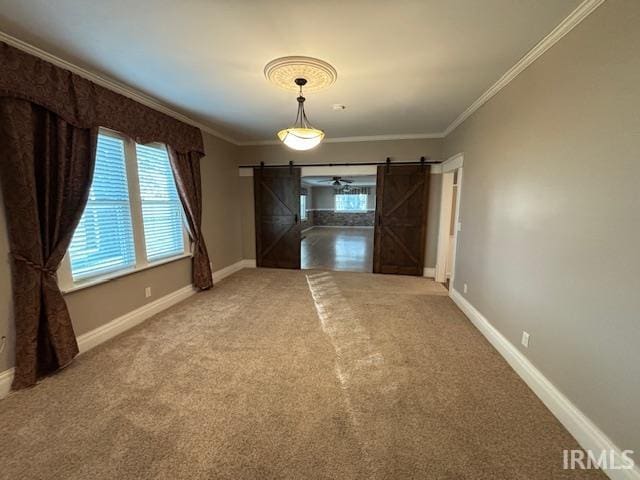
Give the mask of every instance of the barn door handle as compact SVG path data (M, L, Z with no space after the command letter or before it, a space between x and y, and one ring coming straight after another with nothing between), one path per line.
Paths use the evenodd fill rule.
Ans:
M294 217L294 221L297 225L298 221L298 214L295 214Z
M378 226L381 226L382 224L382 219L381 215L378 215Z

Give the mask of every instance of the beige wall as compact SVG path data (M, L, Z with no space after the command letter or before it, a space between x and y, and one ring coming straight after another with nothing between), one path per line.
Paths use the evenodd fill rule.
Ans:
M239 148L239 165L255 165L263 161L267 164L285 164L291 161L298 164L307 163L346 163L383 162L388 156L394 161L417 161L422 156L435 160L442 160L443 139L418 139L412 140L374 141L342 143L324 143L312 150L304 152L297 152L280 145L246 146Z
M219 270L243 259L242 249L241 220L243 207L239 200L239 179L236 159L238 147L203 132L206 155L201 161L201 168L203 199L203 215L202 226L210 257L215 271Z
M253 177L240 177L239 180L240 205L242 206L241 220L242 228L242 250L244 259L256 259L255 240L255 219L254 192Z
M313 190L312 209L334 209L335 204L334 199L334 189L331 187L314 187Z
M65 296L76 334L80 335L107 323L114 319L191 283L191 259L183 259L115 279L105 283L70 293ZM234 146L204 133L206 155L201 162L203 197L203 231L215 271L242 260L240 212L241 207L237 202L238 180ZM14 327L12 309L8 246L3 205L0 209L0 334L8 337L7 347L0 357L0 372L13 366L14 352ZM148 285L152 290L152 297L147 299L144 295L144 290Z
M187 258L114 279L105 283L66 294L65 297L76 335L81 335L105 324L112 320L161 297L191 284L191 267L190 258ZM146 286L151 287L152 294L151 298L145 298L144 290Z
M460 218L462 223L457 257L455 286L460 292L464 283L468 285L467 299L578 407L622 449L634 449L636 462L640 453L640 295L640 194L638 188L640 177L640 3L636 0L609 0L445 139L445 155L465 152ZM523 329L532 334L528 350L519 346Z

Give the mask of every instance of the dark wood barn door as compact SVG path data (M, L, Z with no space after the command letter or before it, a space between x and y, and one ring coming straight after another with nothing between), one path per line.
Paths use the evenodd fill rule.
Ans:
M378 166L377 176L376 220L374 242L374 273L382 273L412 275L423 275L428 203L429 173L430 167L426 165L395 165Z
M301 245L300 230L300 168L281 167L283 168L254 168L254 179L255 217L256 249L256 264L260 267L300 269L300 251Z

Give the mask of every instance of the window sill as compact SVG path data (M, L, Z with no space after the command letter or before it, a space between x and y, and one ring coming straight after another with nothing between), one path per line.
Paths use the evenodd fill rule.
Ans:
M193 253L185 253L180 255L166 258L143 266L122 270L98 277L92 277L85 280L81 280L69 287L60 289L63 295L69 294L81 290L92 287L112 281L122 277L137 273L180 260L187 258L192 257Z

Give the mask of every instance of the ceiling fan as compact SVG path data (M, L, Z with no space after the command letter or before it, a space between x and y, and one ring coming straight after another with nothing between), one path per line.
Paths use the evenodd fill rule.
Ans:
M346 186L349 184L353 183L353 180L343 179L343 178L339 176L335 176L331 178L333 179L321 180L321 182L329 182L335 187L339 187Z

